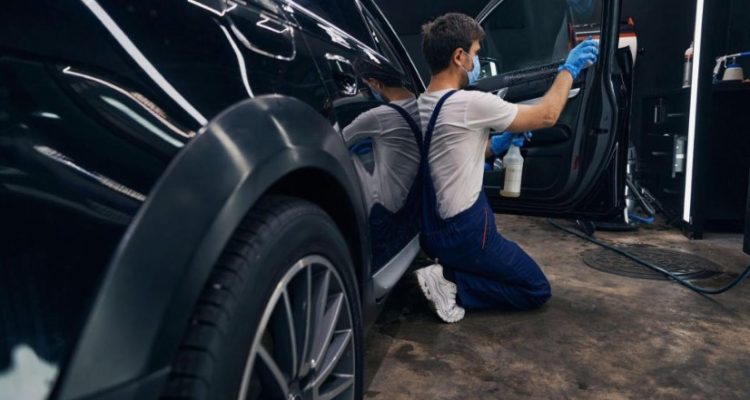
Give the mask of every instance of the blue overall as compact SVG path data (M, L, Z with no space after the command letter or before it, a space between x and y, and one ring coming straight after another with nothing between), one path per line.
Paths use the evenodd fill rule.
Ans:
M440 99L432 114L422 140L420 170L422 186L421 197L421 245L427 255L438 260L441 265L451 273L458 289L458 303L466 309L483 309L494 308L527 310L541 307L551 296L550 285L536 262L515 243L504 238L498 233L493 213L483 191L471 207L450 218L442 219L438 211L436 194L428 160L433 133L438 116L445 101L456 92L452 90Z

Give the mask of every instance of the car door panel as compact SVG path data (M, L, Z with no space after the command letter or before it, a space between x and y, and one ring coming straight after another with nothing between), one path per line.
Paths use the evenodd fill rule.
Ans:
M583 72L574 83L567 104L554 127L534 131L532 140L521 149L525 160L523 173L521 197L512 199L501 197L499 193L503 186L504 170L494 168L485 172L484 189L494 210L500 212L553 216L566 216L607 217L619 213L623 207L621 167L623 132L615 127L623 110L618 108L612 83L612 58L616 44L609 36L618 34L606 25L619 17L619 0L594 2L593 10L602 12L602 28L599 64ZM569 48L575 45L574 16L569 4L576 0L555 0L543 5L531 0L495 0L477 17L485 28L488 38L483 43L482 77L477 84L478 89L500 95L507 101L519 104L536 104L551 86ZM503 40L521 40L533 32L540 36L548 35L546 45L536 36L528 46L504 44ZM508 13L518 13L517 18L509 18ZM518 70L503 69L524 66ZM525 50L533 45L535 50Z

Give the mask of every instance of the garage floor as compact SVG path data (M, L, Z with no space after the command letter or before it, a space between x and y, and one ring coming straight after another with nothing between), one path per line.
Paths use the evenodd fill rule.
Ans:
M532 312L468 312L465 320L453 325L443 324L430 312L411 274L402 279L380 318L367 334L366 349L365 398L370 399L646 399L732 399L750 399L750 281L728 293L712 298L703 297L673 283L629 278L597 271L582 263L581 253L596 246L554 229L544 219L497 215L498 225L505 236L517 242L539 262L552 283L553 297L543 309ZM702 241L689 241L677 231L662 227L643 229L638 233L597 233L598 237L614 242L652 245L701 255L716 262L729 271L739 272L750 260L741 250L741 235L713 235Z

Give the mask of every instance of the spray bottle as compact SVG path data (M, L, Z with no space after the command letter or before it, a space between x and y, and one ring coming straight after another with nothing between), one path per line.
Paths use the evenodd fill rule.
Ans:
M741 67L737 62L737 58L750 57L750 51L743 52L725 55L717 58L713 73L713 82L717 83L721 81L726 81L737 80L741 81L745 78ZM724 70L723 80L720 76L720 72L723 66Z
M691 86L692 80L692 69L694 50L694 44L692 41L690 46L685 52L684 59L685 57L683 76L683 82L682 87L687 88Z
M504 197L516 198L520 196L521 192L521 186L523 166L524 159L521 154L518 146L511 144L511 145L507 153L503 159L503 164L505 168L505 176L504 185L499 194ZM523 135L528 141L531 137L531 133L529 131Z

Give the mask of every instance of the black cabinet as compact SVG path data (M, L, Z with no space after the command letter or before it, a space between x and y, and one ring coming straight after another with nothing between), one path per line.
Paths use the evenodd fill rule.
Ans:
M737 82L726 82L712 86L709 114L705 117L704 129L697 129L693 153L692 205L689 213L690 219L685 225L685 233L692 238L702 239L704 229L727 231L741 231L744 227L748 204L748 173L750 163L750 85ZM642 144L640 151L640 180L676 217L683 214L687 165L687 152L688 122L690 102L688 89L683 89L644 99L643 105Z
M685 90L680 90L652 97L644 98L642 112L642 131L643 135L639 152L639 158L640 166L638 172L638 180L650 190L671 213L677 216L682 214L685 179L689 102L689 93Z

